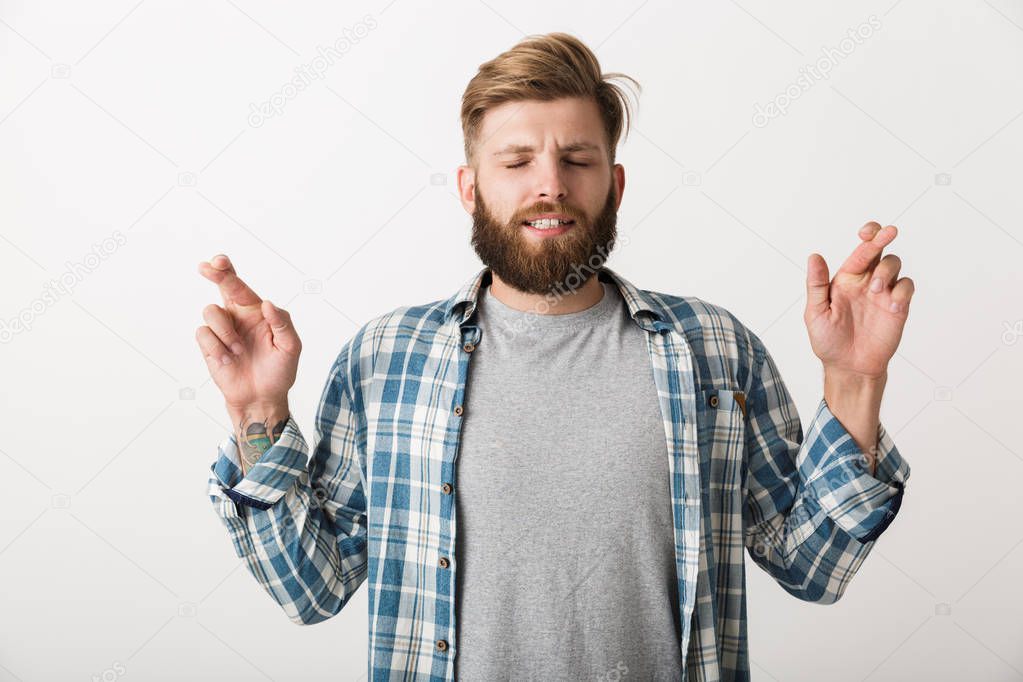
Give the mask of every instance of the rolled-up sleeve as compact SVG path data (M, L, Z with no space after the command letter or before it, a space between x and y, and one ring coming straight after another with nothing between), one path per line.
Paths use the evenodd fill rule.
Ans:
M826 402L822 397L807 439L811 444L810 452L801 465L808 485L826 513L845 531L861 542L868 542L877 539L893 521L901 505L905 486L910 470L882 422L878 427L875 455L877 461L875 474L871 475L868 459L842 424L831 412Z
M750 333L754 359L748 393L748 424L745 455L747 469L744 510L744 539L751 558L787 591L801 599L821 603L837 601L881 534L888 528L899 511L910 469L883 424L879 424L875 475L871 475L867 456L822 399L805 435L794 403L769 352L755 334Z
M360 415L346 371L351 347L349 342L335 361L322 393L316 417L316 442L311 452L293 417L289 416L281 436L242 477L235 435L231 434L224 437L209 475L209 496L215 511L229 531L236 555L245 559L250 573L296 624L313 624L331 617L343 608L366 577L367 557L367 507L362 477L362 451L358 435Z

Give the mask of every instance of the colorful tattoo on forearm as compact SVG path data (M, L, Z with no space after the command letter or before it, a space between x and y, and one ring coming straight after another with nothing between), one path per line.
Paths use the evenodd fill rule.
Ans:
M280 420L268 434L268 422L253 421L245 426L245 419L242 423L242 428L244 435L240 450L245 471L254 466L261 457L282 435L287 419Z

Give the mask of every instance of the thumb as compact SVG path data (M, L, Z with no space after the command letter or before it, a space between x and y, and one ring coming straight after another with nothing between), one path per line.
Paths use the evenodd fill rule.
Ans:
M806 281L807 295L806 311L815 316L821 314L827 310L830 302L830 280L828 267L824 258L815 252L809 256L807 263L807 277Z
M290 314L285 310L276 307L267 299L263 299L261 312L271 328L274 345L284 351L295 355L300 349L300 340L292 323Z

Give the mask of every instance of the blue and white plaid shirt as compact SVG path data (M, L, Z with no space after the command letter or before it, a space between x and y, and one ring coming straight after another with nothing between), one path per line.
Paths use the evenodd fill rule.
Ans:
M295 623L314 624L338 614L365 580L369 583L369 680L452 680L458 645L454 598L456 581L456 461L462 419L473 418L462 409L473 349L486 342L474 317L477 295L491 274L485 267L450 298L422 305L399 308L366 323L342 348L329 374L316 415L316 440L311 451L292 416L276 444L242 478L234 433L224 438L210 478L209 498L250 572ZM789 593L803 600L827 604L839 599L876 540L896 516L911 469L880 424L874 474L858 446L822 399L804 440L799 414L772 358L759 338L726 309L698 299L638 289L605 265L597 274L618 287L636 324L645 331L666 437L673 513L683 668L689 681L749 680L744 563L745 552Z

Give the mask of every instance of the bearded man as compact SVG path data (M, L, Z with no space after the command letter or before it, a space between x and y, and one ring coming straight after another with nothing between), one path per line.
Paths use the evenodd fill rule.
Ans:
M806 436L790 394L762 340L726 309L698 298L640 289L605 264L616 243L616 218L625 187L625 170L614 158L629 106L623 91L578 38L555 33L528 38L482 66L463 94L462 111L466 164L458 168L458 196L472 219L471 242L484 267L448 298L398 308L368 322L342 347L329 373L317 413L315 442L309 447L287 405L302 345L288 313L256 295L223 254L199 265L200 273L219 286L225 305L207 305L197 339L236 430L223 439L209 479L210 500L252 575L295 623L312 625L340 613L363 582L369 583L368 680L530 679L749 680L744 554L799 600L835 603L898 510L910 471L878 417L888 367L906 323L913 282L899 275L900 259L880 253L895 237L897 228L870 223L859 229L857 246L832 279L820 254L808 256L804 321L824 372L823 395Z

